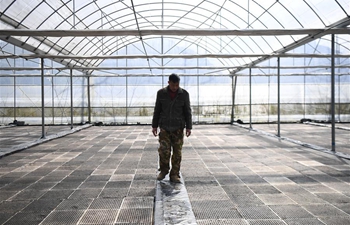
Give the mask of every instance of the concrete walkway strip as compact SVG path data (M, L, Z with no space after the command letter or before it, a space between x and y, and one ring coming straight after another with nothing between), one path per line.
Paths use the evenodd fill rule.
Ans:
M155 202L154 217L154 225L162 225L166 224L171 225L197 225L195 217L193 213L192 209L184 182L183 178L181 176L181 183L173 183L169 181L169 176L167 175L165 179L161 181L157 181Z
M14 127L16 127L16 125L6 125L4 126L0 126L0 129L4 129Z
M309 122L304 122L304 124L314 125L315 126L328 127L332 127L332 125L328 124L317 123ZM350 131L350 128L348 127L339 126L335 126L336 129L340 129Z

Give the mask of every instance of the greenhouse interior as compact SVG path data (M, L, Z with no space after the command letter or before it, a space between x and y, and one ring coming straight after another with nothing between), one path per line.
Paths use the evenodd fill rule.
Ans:
M28 220L35 224L53 224L58 221L62 224L344 224L350 224L350 4L348 0L177 0L60 0L0 0L0 191L0 208L8 209L10 203L17 206L17 211L6 210L0 213L0 224L21 224ZM180 77L180 87L189 92L193 126L192 136L185 140L182 172L192 207L184 213L188 216L173 218L165 208L159 209L151 194L132 196L134 183L157 167L157 138L152 135L152 119L155 107L157 91L167 86L169 75L175 73ZM29 175L51 163L55 154L60 157L50 168L56 168L52 173L66 172L65 179L83 168L96 168L90 177L109 176L108 161L116 160L115 171L110 180L95 180L93 184L106 183L119 182L131 182L128 193L116 208L97 208L79 208L86 203L74 202L72 195L60 198L56 205L40 218L27 208L33 203L39 204L46 192L53 192L56 186L40 190L43 196L29 194L31 185L21 189L11 188L20 179L32 180L31 186L40 182ZM298 184L312 180L335 191L312 191L303 186L312 197L307 204L297 201L305 195L281 188L277 197L271 197L274 192L255 193L245 180L239 168L247 169L271 185L287 180ZM230 185L221 184L220 176L227 170L237 178L249 191L263 203L241 205L237 195L228 195ZM217 192L204 200L194 193L198 191L208 192L220 187L226 194L223 201ZM279 163L303 175L299 180L295 174L277 171L277 157ZM284 180L278 180L266 170L257 170L260 165L275 169ZM84 198L93 202L115 199L107 194ZM203 163L203 173L191 171L197 167L184 158L193 158L195 163ZM312 203L321 208L336 215L321 215L313 211ZM139 163L127 166L118 174L118 168L135 156ZM157 180L146 188L156 192L163 188ZM213 166L207 160L213 157L225 166ZM49 179L51 173L37 173L36 178ZM133 176L130 181L117 175L126 174L128 169ZM81 185L71 189L62 186L57 190L80 190ZM214 211L205 211L205 204L213 204ZM205 187L199 190L195 184L199 179ZM70 204L77 204L78 209L74 214ZM160 219L157 209L164 211ZM100 147L93 156L93 147ZM216 181L215 189L208 184ZM235 155L229 165L224 164ZM296 215L283 215L287 211ZM224 154L230 155L225 162Z

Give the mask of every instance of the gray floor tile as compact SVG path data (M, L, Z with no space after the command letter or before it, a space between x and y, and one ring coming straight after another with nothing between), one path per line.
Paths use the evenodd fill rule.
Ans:
M349 182L350 161L345 160L288 142L265 136L230 125L202 125L195 126L191 137L185 140L183 151L182 173L194 213L197 217L197 224L294 224L349 224L350 193L347 189ZM21 224L22 218L27 218L28 224L43 220L42 224L86 224L103 222L107 224L151 224L153 212L153 198L155 194L155 179L157 175L158 140L150 132L150 128L145 126L102 126L91 128L29 148L20 152L0 158L0 209L0 224L13 217L9 222Z
M78 224L106 224L104 225L112 224L110 225L114 224L115 220L116 220L119 209L90 209L86 211L80 220Z
M313 218L313 215L300 206L296 205L286 205L282 206L278 205L279 206L270 206L270 207L279 217L283 219L298 218Z
M66 199L61 202L56 208L55 210L63 210L67 211L82 210L86 210L89 206L93 200L94 199L84 198L79 198L77 199Z
M65 224L70 225L77 224L82 215L83 215L84 211L80 210L76 210L72 211L53 211L43 220L41 224L44 225Z
M19 213L15 215L9 220L4 224L9 225L15 225L22 224L31 225L35 225L40 224L41 220L42 222L49 212L38 212L32 213L34 212L19 212Z

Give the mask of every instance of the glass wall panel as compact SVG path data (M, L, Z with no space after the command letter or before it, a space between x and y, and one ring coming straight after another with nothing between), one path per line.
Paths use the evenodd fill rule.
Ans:
M231 121L232 91L232 81L230 77L213 76L209 77L199 77L198 100L199 106L199 112L200 118L199 123L221 123L226 122L226 123Z
M350 155L350 137L349 139L350 133L350 102L350 75L339 75L336 89L336 98L335 103L336 101L335 111L336 109L335 121L340 122L336 124L337 129L335 134L336 138L336 144L335 142L336 151L342 152Z

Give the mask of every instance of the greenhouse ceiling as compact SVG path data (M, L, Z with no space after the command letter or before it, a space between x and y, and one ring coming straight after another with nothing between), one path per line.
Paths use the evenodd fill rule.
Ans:
M235 73L244 68L253 66L269 58L289 52L318 38L330 39L329 34L347 35L340 39L342 44L349 48L350 1L346 0L219 0L118 0L63 0L59 1L53 0L0 0L0 39L5 42L24 49L33 55L14 55L2 50L1 58L50 58L69 68L87 68L92 71L103 64L106 59L138 58L139 64L123 65L123 69L140 69L136 66L148 67L152 73L152 68L161 69L186 68L194 65L173 61L173 59L185 58L197 60L195 68L203 68L215 71L224 70ZM214 58L218 63L203 64L200 58Z

